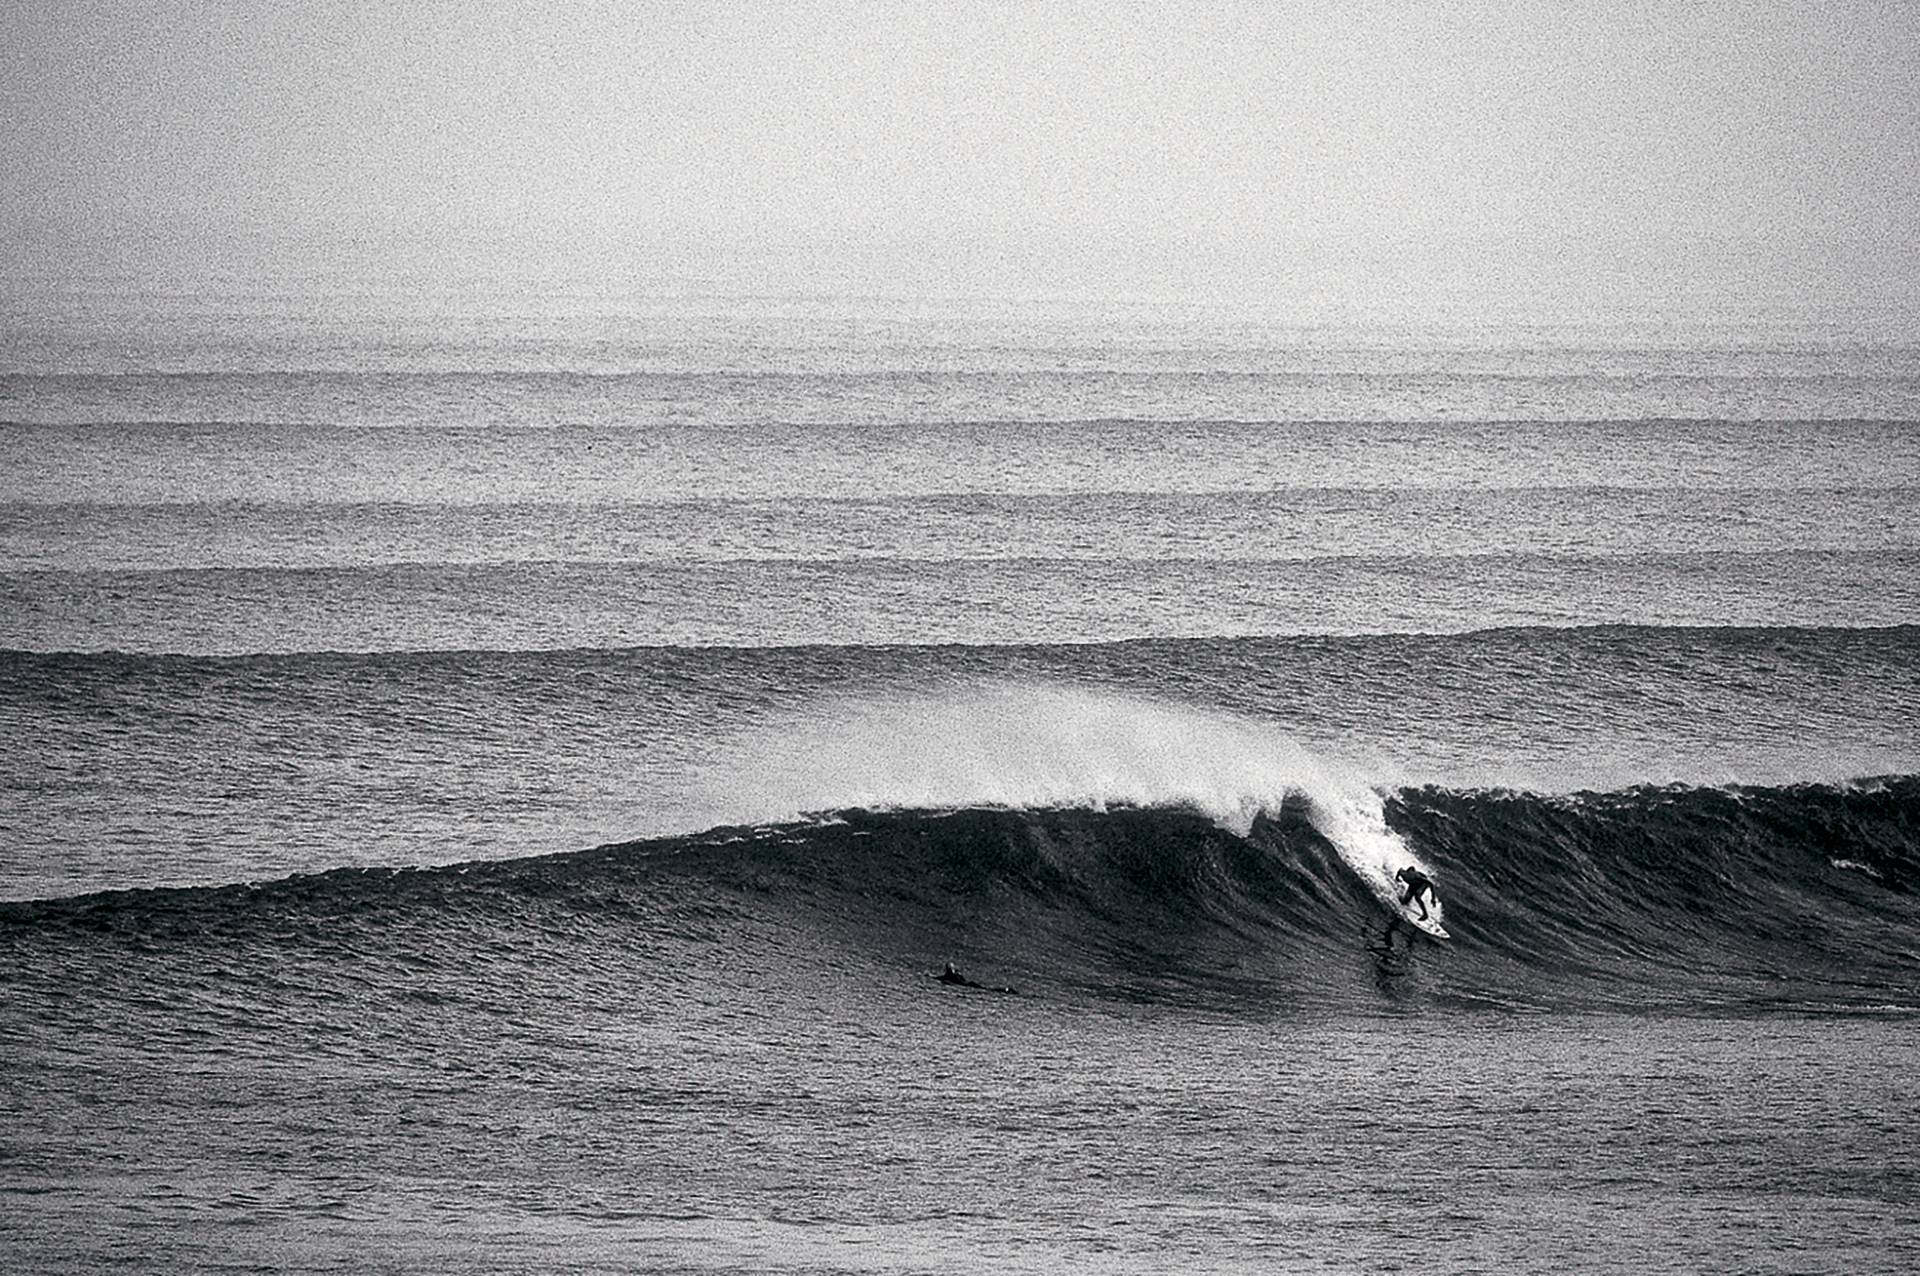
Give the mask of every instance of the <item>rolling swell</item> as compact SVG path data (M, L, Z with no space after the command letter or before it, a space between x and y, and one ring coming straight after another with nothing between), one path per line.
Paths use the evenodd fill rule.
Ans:
M1920 868L1920 779L1908 776L1837 786L1692 788L1672 786L1551 798L1515 793L1463 794L1425 788L1395 795L1387 810L1388 823L1436 862L1448 866L1449 925L1464 941L1504 960L1519 980L1547 974L1572 985L1614 983L1660 997L1723 996L1746 1002L1914 1003L1920 988L1920 953L1910 930L1920 913L1911 884Z
M1387 824L1432 867L1447 903L1451 945L1401 939L1378 951L1388 915L1309 801L1291 800L1255 818L1244 837L1191 810L1152 808L849 812L817 820L623 844L565 855L420 870L340 870L257 885L127 891L0 906L0 949L19 1000L53 1016L111 1013L116 998L207 1000L248 984L264 999L416 996L510 1012L529 997L642 983L654 1005L703 1004L724 984L752 988L777 971L773 996L821 980L872 992L921 990L920 977L949 958L984 980L1043 997L1277 1011L1398 1007L1920 1010L1920 904L1911 884L1920 867L1920 776L1838 787L1650 788L1563 797L1414 788L1388 798Z

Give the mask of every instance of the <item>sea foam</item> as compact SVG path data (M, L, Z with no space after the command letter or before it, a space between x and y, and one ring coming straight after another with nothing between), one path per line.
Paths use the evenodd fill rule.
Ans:
M1104 810L1113 806L1191 808L1243 838L1261 813L1278 811L1289 798L1302 799L1313 822L1375 893L1393 896L1392 875L1400 866L1426 867L1407 844L1386 826L1378 778L1341 759L1306 749L1273 724L1107 689L998 681L955 685L894 696L834 696L762 723L733 742L702 772L701 785L714 823L768 823L847 809L940 810L976 807Z

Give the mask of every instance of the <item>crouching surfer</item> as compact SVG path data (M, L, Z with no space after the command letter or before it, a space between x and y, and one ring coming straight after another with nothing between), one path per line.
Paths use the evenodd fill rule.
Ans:
M1404 883L1405 893L1401 900L1403 907L1418 903L1420 910L1420 920L1427 921L1430 915L1426 899L1433 896L1433 882L1416 867L1408 866L1397 870L1395 880Z

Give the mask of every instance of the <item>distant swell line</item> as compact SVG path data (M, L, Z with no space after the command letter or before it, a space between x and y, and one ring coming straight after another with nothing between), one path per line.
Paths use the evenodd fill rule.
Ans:
M952 489L869 496L828 493L773 496L679 495L666 493L639 499L574 501L558 500L471 501L214 499L210 500L0 500L0 520L11 510L30 510L42 515L96 511L133 514L202 511L239 514L308 511L453 515L523 512L615 513L662 508L696 510L782 510L810 507L845 509L907 509L931 506L967 509L983 506L1086 508L1111 503L1140 501L1169 506L1263 503L1267 498L1392 499L1397 502L1469 498L1492 499L1537 497L1543 499L1591 498L1650 499L1804 497L1920 497L1920 484L1893 482L1884 485L1846 484L1703 486L1639 486L1603 484L1446 486L1277 484L1263 487L1178 488L1110 488L1048 492Z
M977 430L1186 428L1262 431L1320 430L1343 431L1422 429L1449 433L1482 430L1686 431L1712 429L1769 430L1920 427L1920 415L1865 416L1755 415L1707 417L1428 417L1382 416L1229 418L1170 414L1157 416L914 417L882 424L869 420L776 417L727 418L719 422L645 419L626 424L565 421L464 423L337 421L293 416L272 419L135 417L75 420L0 418L0 431L214 431L247 430L356 434L417 432L436 435L559 434L617 435L675 430L697 433L739 429L785 430L798 433L871 432L878 428L907 434L946 429Z
M1920 659L1920 621L1878 625L1585 623L1556 625L1501 625L1436 633L1229 635L1176 637L1152 636L1068 642L1037 640L960 644L973 651L1018 656L1067 651L1081 653L1200 649L1222 651L1348 650L1373 646L1437 648L1546 642L1555 646L1623 643L1656 644L1669 640L1746 646L1791 643L1814 651L1856 640L1908 648ZM81 667L181 669L318 664L418 665L468 657L552 660L632 656L690 657L701 660L804 659L809 652L900 652L915 644L848 642L750 644L637 643L567 647L399 649L209 653L109 649L49 650L0 646L0 672L29 677L28 671ZM957 644L929 644L948 649Z
M1782 562L1920 560L1920 545L1890 548L1829 550L1809 549L1750 551L1716 550L1608 554L1497 553L1381 555L1361 554L1307 554L1281 557L1035 556L922 557L887 555L807 558L764 556L697 558L682 556L672 560L620 559L512 559L477 561L397 560L354 564L300 565L253 565L134 568L43 568L0 570L0 581L106 580L128 578L265 577L365 577L429 571L450 575L481 575L535 568L564 569L591 575L611 568L678 577L713 569L775 567L811 570L1000 566L1045 568L1124 567L1295 566L1306 564L1338 564L1390 568L1414 568L1437 563L1514 566L1640 563L1668 567L1721 562L1767 564Z

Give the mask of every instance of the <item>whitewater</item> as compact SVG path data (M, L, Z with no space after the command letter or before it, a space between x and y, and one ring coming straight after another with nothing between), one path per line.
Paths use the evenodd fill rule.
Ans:
M1194 810L1241 837L1249 836L1257 816L1280 811L1290 797L1303 798L1316 826L1369 888L1389 902L1399 894L1393 878L1401 868L1429 868L1385 824L1380 795L1357 773L1341 774L1267 725L1169 704L1034 685L1005 684L888 703L846 703L812 713L806 721L763 724L757 739L730 746L705 782L716 791L747 796L737 819L758 824L852 807L888 810L948 810L980 808L1107 810L1111 805Z

